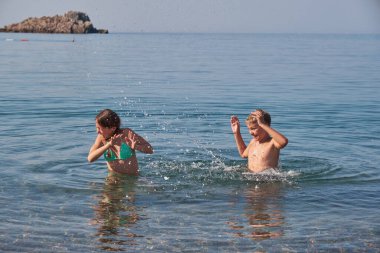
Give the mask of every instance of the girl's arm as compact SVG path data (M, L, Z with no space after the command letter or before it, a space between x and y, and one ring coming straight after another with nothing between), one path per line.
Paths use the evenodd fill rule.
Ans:
M126 136L125 139L128 144L131 148L147 154L151 154L154 152L153 149L153 148L148 141L147 141L142 137L134 132L134 131L130 129L126 129L125 136Z
M99 135L98 135L95 141L90 150L87 158L90 163L95 161L113 144L110 142L108 142L105 146L102 142L102 137Z

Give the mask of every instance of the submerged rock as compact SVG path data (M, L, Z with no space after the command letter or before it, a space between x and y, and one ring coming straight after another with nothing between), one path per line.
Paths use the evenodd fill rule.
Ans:
M108 33L108 30L104 29L96 29L91 22L89 17L85 13L81 12L73 11L69 11L62 16L57 15L50 17L48 16L44 16L40 18L30 17L19 23L11 24L0 28L0 32L12 32L35 33L65 33L76 34L99 33Z

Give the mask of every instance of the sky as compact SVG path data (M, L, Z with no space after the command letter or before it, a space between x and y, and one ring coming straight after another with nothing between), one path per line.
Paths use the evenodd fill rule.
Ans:
M345 34L352 33L380 33L380 0L0 0L0 27L21 21L29 17L36 17L62 15L70 10L85 12L90 18L94 26L98 29L107 29L111 32L157 32L244 33L341 33Z

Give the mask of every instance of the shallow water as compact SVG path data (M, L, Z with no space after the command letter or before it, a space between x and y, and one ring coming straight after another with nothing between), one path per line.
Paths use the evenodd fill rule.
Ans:
M332 252L378 252L380 248L379 152L380 36L374 35L169 34L47 35L2 33L0 37L0 113L3 119L0 123L0 147L3 157L0 167L2 182L0 186L0 250L7 252L99 252L105 251L160 252ZM96 135L93 117L103 108L115 109L121 116L124 126L130 127L148 139L156 150L153 155L138 154L141 175L136 179L108 175L104 159L89 165L86 160L87 153ZM230 115L236 114L243 120L253 108L264 108L272 114L272 126L286 135L291 142L281 153L281 171L254 175L247 173L246 164L238 155L229 124ZM250 137L243 127L244 139L248 142Z

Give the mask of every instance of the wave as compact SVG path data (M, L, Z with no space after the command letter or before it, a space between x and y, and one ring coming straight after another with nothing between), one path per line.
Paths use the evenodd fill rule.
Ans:
M361 170L349 170L345 168L344 164L337 164L327 159L315 157L303 156L291 157L283 160L279 169L269 169L259 173L252 173L248 171L246 160L235 160L226 158L219 156L215 156L210 160L189 160L185 161L161 159L150 161L141 168L141 174L149 178L159 177L163 184L171 183L180 185L191 184L211 185L220 184L227 185L257 183L279 182L291 184L328 184L332 183L337 184L346 184L372 182L380 180L378 176Z
M375 174L376 169L368 167L371 165L363 165L363 168L351 168L353 167L341 161L333 161L325 158L305 156L294 156L286 159L283 167L285 171L293 170L299 172L299 175L297 181L301 183L314 183L319 184L323 183L346 184L376 182L380 182L379 175Z
M361 170L346 170L343 164L336 164L329 160L316 157L300 156L288 156L283 160L279 169L269 169L259 173L252 173L247 170L247 160L235 160L216 153L207 159L203 158L184 160L167 159L167 157L151 156L140 159L140 177L142 186L151 186L156 188L165 187L172 187L178 189L197 187L218 186L233 186L272 183L281 183L293 185L298 184L356 184L380 181L378 175ZM15 172L2 173L10 180L20 180L21 185L36 186L41 190L54 189L60 191L92 191L99 187L92 184L102 185L107 173L106 165L102 162L97 165L89 165L84 160L80 162L76 159L66 159L68 160L47 161L21 168ZM19 177L20 173L24 176Z

